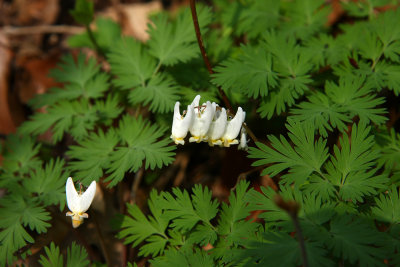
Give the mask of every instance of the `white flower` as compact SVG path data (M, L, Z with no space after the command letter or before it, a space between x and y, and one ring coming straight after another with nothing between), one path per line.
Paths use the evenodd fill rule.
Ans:
M241 132L240 142L238 148L239 149L247 151L248 149L247 141L246 130L244 127L242 127Z
M224 134L222 138L223 144L225 147L229 147L231 145L237 144L239 143L237 139L236 139L239 133L243 123L245 119L245 113L242 109L240 106L234 118L227 122L227 126Z
M198 143L202 141L207 141L208 139L207 133L214 115L216 106L211 104L212 103L208 101L201 106L199 106L200 95L197 95L191 104L194 108L194 117L193 122L189 130L192 135L188 142L196 142Z
M193 118L194 110L192 105L188 105L185 116L185 112L182 116L180 113L180 103L176 102L174 109L174 112L172 128L172 133L171 137L175 144L180 144L184 145L184 138L185 138L190 127L193 121Z
M95 195L96 189L96 183L97 182L93 181L84 193L78 192L76 190L73 181L71 177L68 177L66 184L66 198L68 207L71 211L66 213L66 216L71 216L73 228L77 228L82 223L84 218L88 218L88 214L84 212L86 212L90 206Z
M207 135L208 135L208 141L210 146L218 145L222 145L222 141L221 139L225 132L225 131L227 124L227 114L225 108L218 108L215 113L214 118L210 125ZM213 105L217 106L214 102Z

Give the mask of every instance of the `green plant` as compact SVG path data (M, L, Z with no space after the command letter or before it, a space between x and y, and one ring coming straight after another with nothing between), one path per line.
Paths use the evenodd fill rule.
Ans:
M118 236L127 244L138 248L138 257L148 257L153 266L279 266L379 266L400 264L399 134L393 118L398 117L398 96L400 85L400 12L395 1L341 1L347 19L327 23L330 5L324 0L263 1L249 0L239 1L217 0L211 7L197 6L198 19L208 57L200 53L189 8L184 8L174 18L165 13L156 14L149 29L150 39L145 43L121 35L120 27L112 21L98 18L98 31L90 31L88 17L94 7L80 3L72 13L77 21L87 26L88 32L69 38L69 44L74 47L89 47L98 51L111 66L111 72L104 71L94 58L66 55L50 75L64 85L32 99L32 108L46 107L46 113L35 112L19 129L17 134L8 136L2 148L3 161L0 171L0 186L6 189L6 194L0 200L0 266L6 265L29 254L29 244L51 227L51 218L65 207L64 185L68 176L72 176L86 186L94 180L112 188L144 170L149 172L166 167L175 160L175 148L170 138L172 112L176 100L188 105L197 93L228 108L240 106L246 111L246 129L253 140L249 144L248 157L253 160L254 170L273 178L278 190L262 187L257 191L248 181L238 181L227 203L216 200L209 189L200 185L185 189L175 188L159 192L152 190L148 202L149 213L142 211L137 205L127 204L127 213L120 216L113 222ZM63 257L53 242L41 257L41 264L63 266ZM67 252L67 262L75 261L87 264L85 251L74 244ZM41 142L37 136L48 131L52 133L52 143ZM183 147L189 154L196 155L197 143L190 147ZM212 62L205 68L201 55ZM49 150L57 152L58 158L53 158ZM393 7L381 13L381 6ZM207 152L212 157L216 147Z

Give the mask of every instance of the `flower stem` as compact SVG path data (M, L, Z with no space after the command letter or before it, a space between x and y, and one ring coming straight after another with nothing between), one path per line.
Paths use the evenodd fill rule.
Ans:
M276 205L283 210L287 212L291 219L292 219L297 237L299 243L300 251L303 263L302 267L309 267L308 262L305 244L304 236L303 236L298 217L298 213L300 208L300 205L294 201L286 201L278 194L277 193L274 200Z
M84 26L86 27L85 28L88 34L90 40L93 44L95 48L96 51L103 56L105 56L104 52L98 44L94 36L93 32L90 27L89 24Z
M191 10L192 18L194 25L196 35L198 44L205 64L209 73L212 74L214 73L208 57L206 52L204 46L200 30L200 26L199 26L196 8L195 0L190 0L190 6ZM233 111L232 107L229 100L224 92L221 87L218 87L219 92L225 104L228 109Z

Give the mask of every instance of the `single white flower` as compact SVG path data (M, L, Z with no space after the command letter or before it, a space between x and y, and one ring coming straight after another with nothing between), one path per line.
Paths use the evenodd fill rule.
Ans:
M185 115L185 111L181 116L180 111L180 103L176 102L174 109L174 112L172 128L172 133L171 138L177 145L180 144L184 145L184 138L185 138L190 127L193 121L194 110L192 105L188 105Z
M227 124L227 116L226 109L224 108L219 108L215 107L217 108L215 112L214 118L210 125L207 135L208 135L208 141L210 146L218 145L222 145L222 141L221 139L225 132L225 131ZM213 105L217 106L214 102Z
M245 113L240 106L239 108L238 106L238 110L234 118L227 122L227 126L224 134L222 138L223 144L225 147L229 147L231 145L237 144L239 143L237 139L236 139L239 133L243 123L245 119Z
M82 223L84 218L88 218L88 214L84 212L86 212L90 206L95 195L96 189L96 183L97 182L93 181L84 193L78 192L76 190L73 181L71 177L68 177L66 184L66 195L67 205L70 210L71 211L66 213L66 216L71 216L73 228L77 228Z
M239 149L247 151L248 149L248 147L247 142L248 142L246 134L247 133L245 128L243 127L242 126L241 133L240 142L238 148Z
M189 140L189 142L196 142L198 143L202 141L207 141L208 139L207 133L214 115L216 106L211 104L212 103L208 101L199 107L200 95L197 95L192 103L194 110L194 117L193 122L189 130L192 136Z

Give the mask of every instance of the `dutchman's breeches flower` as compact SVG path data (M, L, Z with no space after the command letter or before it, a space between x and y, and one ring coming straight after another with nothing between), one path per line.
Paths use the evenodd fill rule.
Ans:
M68 177L66 184L66 195L67 205L70 210L71 211L66 213L66 216L71 216L72 222L73 227L76 228L83 223L83 218L88 218L88 214L84 212L86 212L89 208L95 195L96 191L96 183L97 182L93 181L84 193L78 192L76 190L73 181L71 177Z
M199 143L203 141L208 141L209 145L212 146L216 145L228 147L231 145L239 144L238 148L247 150L247 142L245 129L242 129L240 140L240 144L237 138L244 122L245 118L245 113L240 106L234 118L229 121L227 117L227 110L215 103L207 102L199 106L200 99L200 95L197 95L187 109L181 116L180 111L180 103L176 102L174 109L174 114L172 128L172 133L171 137L175 144L183 144L185 143L184 139L189 131L192 136L189 138L189 142L195 142Z
M239 134L240 130L245 119L245 113L240 106L234 118L227 122L227 126L224 134L222 138L223 144L225 147L229 147L231 145L237 144L240 142L236 139Z
M218 145L222 145L222 141L221 139L225 132L225 131L227 124L227 114L225 108L222 108L216 107L216 110L213 121L211 123L207 134L208 136L208 141L210 146ZM216 106L215 102L213 104Z
M192 136L189 140L189 142L196 142L198 143L202 141L207 141L208 139L207 133L209 129L212 120L214 116L215 110L216 105L208 101L200 107L199 104L200 97L198 94L195 98L192 104L194 108L194 117L193 122L189 130Z
M180 144L184 145L184 138L185 138L190 127L193 121L194 110L192 105L188 105L185 115L185 111L181 116L180 111L180 103L176 102L174 109L174 114L172 128L172 133L171 138L175 143L176 144Z

